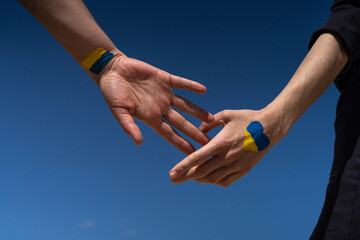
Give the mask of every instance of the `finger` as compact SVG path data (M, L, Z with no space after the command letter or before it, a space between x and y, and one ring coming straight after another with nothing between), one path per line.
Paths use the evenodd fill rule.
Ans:
M193 173L189 173L190 177L195 178L202 178L219 168L224 166L228 163L227 162L225 158L226 154L221 154L219 155L218 155L198 166L194 168Z
M229 186L245 175L246 175L246 173L240 172L235 172L237 173L233 173L227 176L216 183L216 185L223 187L227 187Z
M222 167L215 170L209 174L203 177L204 178L199 178L195 179L196 182L201 183L211 184L215 184L226 177L227 176L235 172L233 168L230 166L226 167Z
M135 123L133 119L127 110L123 108L114 108L116 109L112 109L112 112L115 118L116 118L120 125L127 134L132 138L136 145L141 145L143 141L143 138L141 132L139 128Z
M171 179L175 179L180 176L182 175L189 170L189 169L202 163L211 157L215 156L219 153L220 149L218 142L218 135L217 136L207 144L181 161L170 171L169 175Z
M168 124L164 121L161 121L160 125L159 126L154 128L153 126L152 126L155 131L166 140L180 150L186 154L190 154L194 152L196 150L195 149L192 144L191 144L183 138Z
M225 164L223 162L225 154L220 154L206 161L200 165L194 167L189 170L179 177L172 181L172 183L176 183L176 184L191 180L192 179L201 178L207 175Z
M226 111L222 111L214 115L214 119L215 119L213 122L209 123L204 122L200 125L199 130L206 134L207 133L211 130L221 125L225 125L225 121L226 123L227 121Z
M211 139L207 136L192 124L180 114L174 110L172 108L167 115L163 117L173 126L200 144L203 145L207 144L210 140Z
M214 121L214 116L208 112L189 101L182 97L177 95L175 95L172 105L179 110L189 114L199 119L204 122L210 123Z
M187 90L202 94L205 93L206 93L207 89L205 86L197 82L180 77L174 75L170 75L170 78L171 86L175 88Z

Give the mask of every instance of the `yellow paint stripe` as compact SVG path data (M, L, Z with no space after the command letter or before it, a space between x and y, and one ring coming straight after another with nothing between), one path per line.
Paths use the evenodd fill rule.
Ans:
M258 152L258 148L255 142L250 133L246 130L245 131L243 146L243 149L246 150L254 152Z
M87 69L89 70L95 62L101 58L106 52L103 48L98 48L94 51L81 62L81 65Z

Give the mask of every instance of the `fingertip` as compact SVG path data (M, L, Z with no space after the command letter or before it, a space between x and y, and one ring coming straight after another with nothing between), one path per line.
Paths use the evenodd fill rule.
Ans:
M133 138L134 143L138 146L142 145L143 141L143 138L141 137L139 138Z
M215 116L209 113L209 122L211 123L215 122L216 119Z
M204 146L205 145L211 140L209 136L208 136L204 133L198 129L196 129L197 131L197 135L196 133L195 137L191 138L194 140L198 143Z
M173 183L173 180L177 178L179 176L179 172L175 170L171 170L169 173L169 176L172 180Z
M196 151L196 148L190 143L186 141L186 144L184 144L181 146L176 146L180 151L187 155L189 155Z
M203 146L204 146L210 142L211 141L210 137L205 134L204 135L203 140L200 142L199 143Z
M133 140L136 145L139 146L143 143L143 137L139 128L136 125L132 128L130 128L129 134Z
M205 119L204 120L205 123L212 123L216 120L215 119L214 115L210 114L212 113L208 113Z
M189 155L196 151L196 149L193 145L189 144L191 145L188 147L186 147L186 149L184 151L185 154Z
M203 122L202 122L198 129L203 132L207 125L207 123Z
M200 120L206 123L210 124L214 122L215 121L215 117L210 113L203 109L199 108L199 109L195 116Z
M125 109L119 108L121 109L117 109L113 110L113 113L115 117L118 121L120 125L123 129L126 134L130 136L136 145L141 145L143 141L143 138L141 132L139 128L135 123L133 119L129 114L127 110Z
M208 91L207 90L206 86L202 85L201 86L199 89L199 92L197 93L204 94Z
M193 87L194 85L193 91L195 91L197 93L201 94L205 94L207 91L207 87L204 85L197 82L193 81Z

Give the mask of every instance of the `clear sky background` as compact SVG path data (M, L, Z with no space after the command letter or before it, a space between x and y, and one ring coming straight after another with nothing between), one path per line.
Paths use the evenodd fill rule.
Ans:
M288 135L246 176L228 188L190 182L179 185L171 185L168 171L185 156L144 124L139 123L144 137L144 144L138 148L122 130L108 109L97 86L53 38L20 4L14 0L1 3L0 14L1 73L0 104L0 240L116 240L139 239L149 240L248 239L301 240L309 237L317 221L323 202L332 160L334 137L333 125L336 105L339 94L333 84L294 126ZM144 61L171 73L201 82L208 87L208 94L202 95L180 91L176 91L214 114L225 109L264 108L285 86L306 54L308 41L312 33L326 22L332 0L218 1L213 0L189 1L86 0L85 2L100 25L119 49L127 55ZM197 126L199 121L188 116Z

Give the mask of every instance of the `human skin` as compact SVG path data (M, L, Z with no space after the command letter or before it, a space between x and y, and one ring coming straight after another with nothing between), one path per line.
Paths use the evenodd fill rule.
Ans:
M57 40L79 64L85 58L97 48L102 48L113 53L115 56L98 76L88 70L84 69L100 88L107 103L112 113L124 130L133 140L138 145L142 144L143 138L140 129L135 123L133 118L143 121L165 139L187 155L196 150L192 145L175 131L174 127L202 145L206 144L210 139L201 131L176 111L172 107L189 114L207 123L214 121L214 116L187 100L173 93L172 88L184 89L201 94L206 93L206 87L199 83L173 75L136 59L129 58L116 47L98 25L84 4L82 0L18 0Z
M319 37L283 91L265 108L257 111L249 110L226 110L215 114L215 121L212 123L202 123L199 129L205 133L220 125L224 126L222 130L206 145L190 155L177 164L169 173L172 183L177 184L193 179L199 183L215 184L222 187L227 187L248 173L266 154L275 145L286 135L296 121L323 93L329 86L344 67L348 60L348 56L339 39L331 34L325 33ZM245 151L243 148L244 134L246 128L252 121L258 121L264 126L264 132L270 140L270 145L262 151L258 152Z

